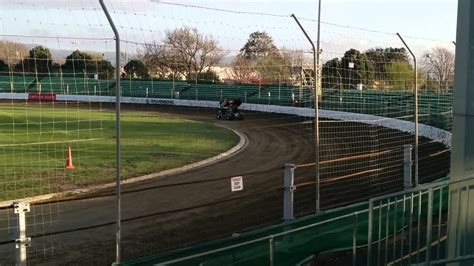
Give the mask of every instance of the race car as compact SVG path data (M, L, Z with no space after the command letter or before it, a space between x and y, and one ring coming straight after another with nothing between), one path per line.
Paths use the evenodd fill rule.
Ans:
M242 115L238 109L238 108L242 103L240 99L228 99L226 98L220 102L220 107L216 116L218 118L216 119L235 120L233 119L241 120L243 119Z

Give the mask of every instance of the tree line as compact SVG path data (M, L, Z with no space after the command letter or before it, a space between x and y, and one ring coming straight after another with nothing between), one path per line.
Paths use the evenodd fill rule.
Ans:
M367 87L373 89L412 89L414 85L414 68L410 61L411 60L405 48L397 48L390 47L386 48L373 48L362 52L355 49L348 49L341 58L334 58L324 63L322 67L322 86L325 88L347 89L356 88L357 84L362 84ZM418 83L422 89L424 88L429 89L433 87L444 90L452 89L454 76L454 54L448 49L441 47L436 47L424 52L421 60L421 66L418 70Z
M219 80L219 76L211 68L218 66L229 52L222 48L217 41L211 36L200 34L196 28L184 27L178 29L166 31L163 42L146 44L143 50L138 53L137 58L125 65L126 75L144 77L150 74L157 77L168 79L175 79L198 80L202 79L209 80ZM297 59L297 52L288 53L277 48L272 38L268 33L256 31L250 34L248 39L230 65L226 74L235 82L246 83L258 80L268 82L274 82L284 80L290 76L292 72L291 60ZM301 54L300 60L304 59Z
M222 48L217 40L211 36L200 33L196 28L184 27L166 31L162 41L147 44L131 59L124 63L122 77L144 79L152 77L163 79L183 79L191 81L206 80L219 81L221 77L213 69L218 66L222 66L222 60L230 53ZM405 48L389 47L387 48L374 48L364 51L349 49L342 56L331 59L322 64L322 88L345 89L354 89L360 84L367 88L376 89L412 89L414 69ZM298 86L312 77L312 65L305 65L305 61L311 56L300 50L293 50L277 47L272 37L266 32L257 31L250 34L247 40L229 65L225 67L226 76L235 83L287 83ZM101 79L113 78L114 66L100 54L76 50L67 56L63 64L53 63L51 52L47 47L37 46L28 51L20 44L0 40L0 71L10 71L42 75L46 73L97 73ZM422 66L419 70L419 83L426 87L432 84L437 84L438 88L447 89L451 87L454 74L454 54L446 48L437 47L425 52L421 60ZM305 73L303 69L311 69Z
M88 52L84 52L77 50L67 56L63 64L53 62L51 51L46 47L39 45L34 47L28 51L24 45L12 42L5 41L0 43L0 72L10 72L23 73L29 75L35 75L39 77L47 76L52 73L75 73L76 75L81 73L90 74L97 74L99 79L111 79L114 75L114 67L110 61L104 59L103 55L96 53Z

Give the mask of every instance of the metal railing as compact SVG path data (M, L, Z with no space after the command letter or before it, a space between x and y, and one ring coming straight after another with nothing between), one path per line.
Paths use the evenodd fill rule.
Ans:
M467 178L462 180L438 182L399 192L370 199L368 209L368 220L367 243L371 243L367 247L367 265L383 265L428 264L437 264L449 261L472 260L473 250L466 247L469 219L469 196L472 192L471 186L474 182L474 178ZM453 212L458 216L454 225L451 216ZM455 206L453 206L452 198L457 198ZM464 223L459 223L460 219L465 219ZM455 231L455 236L449 233ZM455 251L450 252L447 247ZM448 244L449 240L454 242Z
M397 265L414 264L435 265L463 261L474 261L474 249L468 246L469 220L469 195L474 189L474 177L456 181L446 180L370 199L367 203L353 205L356 211L345 208L337 215L299 226L294 226L291 221L286 223L287 230L266 235L244 241L237 241L229 245L222 245L217 248L185 255L167 260L158 260L153 262L167 264L216 262L223 263L247 262L252 263L263 263L271 265L286 265L316 260L321 252L341 258L345 263L355 265ZM334 248L320 247L326 241L331 241L339 246ZM450 224L449 216L451 212L455 213L457 218L454 224ZM286 182L285 193L290 193L292 187L291 182ZM325 211L313 217L316 221L318 216L329 215ZM453 196L463 200L453 202ZM290 172L292 165L287 165L286 170Z

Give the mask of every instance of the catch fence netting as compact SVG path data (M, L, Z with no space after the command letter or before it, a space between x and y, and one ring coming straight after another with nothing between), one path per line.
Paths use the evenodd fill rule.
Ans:
M26 215L26 235L33 238L26 254L29 263L109 263L116 260L116 212L115 185L116 157L115 99L117 88L114 71L120 67L122 111L121 160L122 197L121 258L125 260L185 247L208 240L238 235L245 231L283 223L284 164L295 164L294 215L298 217L315 213L317 197L323 211L403 189L403 145L415 145L414 129L415 97L414 65L409 53L395 34L324 23L321 32L321 65L316 79L312 47L290 14L282 15L236 11L165 2L144 2L140 5L122 1L105 1L120 36L120 66L115 65L115 37L99 4L93 0L70 4L3 1L10 11L1 20L5 30L1 35L0 58L6 65L0 69L0 84L2 131L0 163L4 168L0 181L0 196L5 203L0 211L0 251L7 264L16 261L13 240L19 227L19 219L10 203L17 200L31 203L31 209ZM453 52L449 43L415 38L405 38L414 52L423 57L418 66L419 123L450 132L452 117L452 74L435 73L436 52ZM424 183L446 176L449 168L449 146L441 139L430 139L432 128L423 128L419 140L419 182ZM295 15L316 42L316 21ZM319 146L315 142L315 98L319 106ZM20 21L22 10L34 10L35 16ZM319 167L319 192L316 185L315 167ZM319 161L315 162L315 146L319 147ZM29 198L53 193L49 198ZM230 101L241 103L236 107Z

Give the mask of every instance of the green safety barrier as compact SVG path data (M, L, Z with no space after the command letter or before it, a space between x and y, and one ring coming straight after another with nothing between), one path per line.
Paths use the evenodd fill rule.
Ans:
M365 202L348 206L325 211L315 215L308 216L278 225L244 233L236 237L231 237L200 244L185 249L167 252L124 262L119 265L148 265L164 263L178 265L268 265L271 259L274 265L294 265L310 257L323 252L338 250L352 250L355 236L357 248L367 246L368 222L368 204ZM394 231L398 233L402 230L406 230L409 219L407 215L401 214L408 211L408 203L401 197L388 198L374 202L373 221L373 246L393 235ZM427 214L428 196L425 190L422 194L414 193L413 204L415 212L412 218L412 222L425 219ZM449 189L435 191L432 202L433 210L433 215L438 215L441 209L442 214L447 211ZM422 208L420 214L416 211L421 203ZM391 201L389 210L387 210L387 199ZM172 260L187 258L176 263ZM379 236L377 227L381 228Z

